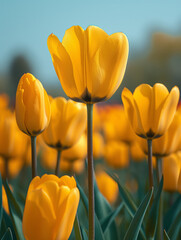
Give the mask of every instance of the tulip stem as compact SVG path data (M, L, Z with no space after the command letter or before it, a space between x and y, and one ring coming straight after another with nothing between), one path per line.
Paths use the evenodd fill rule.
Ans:
M93 154L92 135L92 129L93 111L93 104L87 104L87 148L88 166L88 189L89 207L89 240L94 240L95 232L94 213L94 177L93 158Z
M57 176L59 176L60 160L61 156L61 151L59 148L57 151L57 161L56 165L55 174Z
M157 232L157 239L163 240L163 203L162 194L161 192L160 198L159 213L158 217ZM157 157L156 162L157 179L158 184L158 186L160 182L162 177L162 158Z
M149 182L150 188L154 187L153 180L153 171L152 156L152 139L147 139L148 149L148 160L149 174Z
M37 176L37 163L36 148L36 136L31 136L31 146L32 160L32 179Z

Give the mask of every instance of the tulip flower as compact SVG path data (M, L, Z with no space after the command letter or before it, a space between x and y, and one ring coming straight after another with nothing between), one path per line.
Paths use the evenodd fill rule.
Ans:
M157 83L152 87L147 84L142 84L136 88L133 95L129 90L125 88L122 93L122 98L124 106L126 113L135 132L139 136L147 139L148 149L148 157L149 173L149 177L150 187L153 187L153 177L152 154L152 139L157 138L163 135L169 127L172 121L175 114L179 98L179 91L178 87L172 88L170 94L166 87L162 84Z
M158 157L162 157L167 156L171 154L176 152L176 151L180 150L181 134L181 113L177 111L170 126L163 136L162 136L159 138L153 140L152 145L152 152L153 156ZM146 142L142 138L138 137L138 141L141 147L145 154L148 154L148 150Z
M2 203L3 207L7 214L9 214L9 208L8 201L5 189L4 190L4 186L2 186ZM11 185L10 188L12 189Z
M24 162L23 161L22 157L15 157L17 158L12 158L8 160L3 158L0 158L0 171L2 178L6 178L7 177L11 179L15 178L19 173L23 167Z
M94 209L93 164L92 141L92 132L93 104L97 102L104 101L110 98L118 88L122 81L126 67L128 56L128 41L126 36L122 33L115 33L110 36L101 29L95 26L89 26L85 31L79 26L73 26L67 30L63 38L61 43L57 37L52 33L48 38L48 48L50 52L55 70L63 88L68 97L76 101L85 102L87 105L88 119L87 126L88 133L87 137L88 146L87 150L88 154L88 170L89 208L90 213L89 216L89 239L94 239Z
M27 73L22 76L20 80L17 88L16 97L16 104L15 108L16 116L17 123L21 131L32 137L31 138L32 156L32 177L37 176L36 142L36 136L45 130L49 123L51 114L50 109L50 105L49 98L47 94L40 81L31 74Z
M95 26L89 26L85 31L79 26L73 26L66 31L61 44L57 37L52 33L48 38L48 48L50 52L55 70L65 92L71 99L88 103L93 103L108 99L112 96L122 82L127 62L128 54L128 41L126 36L122 33L115 33L110 36L101 29Z
M104 152L104 156L106 163L110 166L114 168L123 168L128 167L129 163L129 149L128 145L122 142L113 141L109 141L105 146Z
M44 174L41 178L37 176L32 181L29 186L24 210L22 226L25 239L30 240L36 240L34 239L43 240L55 240L59 239L66 240L68 239L71 233L78 206L80 196L79 195L79 191L76 185L74 177L64 176L60 178L54 175L48 175Z
M173 87L170 93L169 93L166 87L162 84L157 83L152 87L146 84L142 84L136 88L133 95L128 89L124 88L122 94L122 98L125 110L132 127L137 135L144 138L151 139L159 137L163 135L166 131L170 125L172 121L176 111L179 98L179 91L178 87Z
M176 154L173 154L167 157L163 158L163 170L164 182L163 189L166 191L177 191L178 185L179 176L181 168L180 157L180 156Z
M98 159L102 157L103 157L104 151L104 139L102 135L98 132L93 132L93 155L94 159Z
M71 147L77 142L85 130L86 124L86 107L85 105L81 103L77 103L71 100L67 100L63 97L59 97L54 99L51 101L51 118L50 123L46 130L45 130L43 134L43 138L46 144L52 147L57 149L57 164L55 172L57 176L58 174L60 157L60 153L61 151Z
M36 136L42 132L48 126L50 119L50 107L49 98L40 81L33 76L32 74L28 73L22 76L20 80L17 88L16 97L16 117L17 123L20 129L25 133L31 136Z
M106 173L103 171L98 171L96 174L96 180L98 187L100 191L103 195L108 201L111 204L113 204L117 198L118 194L118 186L116 182Z

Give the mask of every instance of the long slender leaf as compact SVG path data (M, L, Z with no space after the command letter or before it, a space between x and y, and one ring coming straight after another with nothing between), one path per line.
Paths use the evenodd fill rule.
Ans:
M138 208L137 207L130 193L124 188L120 182L119 178L114 174L110 173L112 172L106 171L117 183L118 184L119 192L121 196L127 210L131 216L131 217L135 217L134 216ZM142 228L141 229L140 233L142 238L145 240L146 240L146 237L144 232Z
M181 206L181 194L180 194L174 203L169 209L165 215L164 220L164 227L168 232L168 230L170 227L173 221L177 214L177 213Z
M151 208L146 222L146 226L145 229L147 238L153 238L155 234L158 220L159 207L160 203L160 199L163 187L163 176L162 178L159 185L158 189Z
M172 224L169 229L168 232L169 237L173 240L177 240L177 236L178 236L181 225L181 210L177 215L173 222L172 223Z
M120 196L121 194L122 200L123 200L128 211L132 217L133 217L136 211L137 211L137 207L133 200L133 199L129 193L122 185L120 182L119 178L115 175L108 171L107 172L118 184L119 190Z
M74 228L75 236L76 240L82 240L82 237L80 228L79 224L78 215L76 215L74 223Z
M117 209L113 211L107 216L105 218L101 220L101 225L103 232L104 233L105 233L107 229L108 229L112 222L121 210L123 208L124 204L122 202L117 208Z
M169 236L168 235L164 229L164 240L170 240Z
M24 236L22 230L22 219L23 215L21 211L21 209L18 204L11 191L7 182L8 181L4 181L3 183L5 188L8 199L9 211L10 209L10 214L12 221L16 236L17 239L19 240L23 240L24 238Z
M13 236L10 228L8 228L1 240L13 240Z
M140 205L133 219L132 220L127 232L124 238L124 240L136 240L138 236L142 223L144 217L147 209L149 205L153 192L153 187L147 194Z
M80 226L82 234L83 240L88 240L88 234L86 230Z
M13 226L10 216L8 215L4 209L3 210L3 218L2 223L4 221L6 225L6 229L9 227L11 230L13 235L13 239L16 239L16 236Z

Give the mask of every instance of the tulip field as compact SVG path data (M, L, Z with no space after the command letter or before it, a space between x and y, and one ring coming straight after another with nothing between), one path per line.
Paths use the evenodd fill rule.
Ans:
M101 28L94 26L90 26L85 30L79 26L73 26L66 30L64 37L60 41L53 33L48 36L47 43L52 63L50 67L54 69L67 98L62 96L52 97L44 87L39 79L30 72L22 75L17 86L15 106L10 105L9 96L5 94L0 94L0 240L135 240L181 240L181 107L179 103L180 93L179 88L175 86L169 91L167 86L157 82L153 86L143 83L138 85L132 93L126 86L120 96L119 103L107 103L117 90L123 80L126 69L129 51L129 43L125 33L119 32L109 35Z

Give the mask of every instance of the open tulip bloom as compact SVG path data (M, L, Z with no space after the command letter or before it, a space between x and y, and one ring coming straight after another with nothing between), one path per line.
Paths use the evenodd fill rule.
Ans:
M126 67L128 56L128 41L126 36L122 33L115 33L110 36L101 29L95 26L89 26L85 31L79 26L73 26L66 31L61 43L57 37L52 33L48 38L48 48L50 52L55 70L64 90L68 97L76 101L87 103L87 136L88 166L89 212L89 238L94 240L94 198L93 169L92 132L93 103L107 100L115 93L122 81Z
M122 94L122 98L125 110L128 117L135 133L139 136L147 139L148 145L148 154L149 172L150 186L153 186L153 177L152 154L152 139L157 138L163 135L169 127L174 117L179 99L179 91L178 87L172 88L170 94L166 87L162 84L157 83L152 87L147 84L142 84L136 88L133 95L128 89L124 88Z

